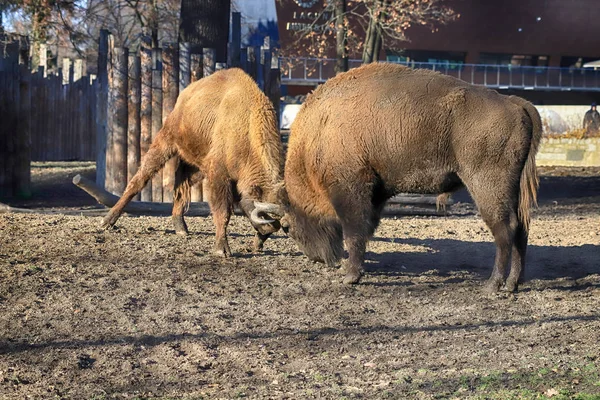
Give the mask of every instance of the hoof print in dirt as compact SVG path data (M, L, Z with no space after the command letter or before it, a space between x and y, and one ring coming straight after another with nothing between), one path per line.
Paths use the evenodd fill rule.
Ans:
M93 364L95 363L96 359L92 358L88 355L87 354L83 354L78 356L78 365L79 369L88 369L92 368Z

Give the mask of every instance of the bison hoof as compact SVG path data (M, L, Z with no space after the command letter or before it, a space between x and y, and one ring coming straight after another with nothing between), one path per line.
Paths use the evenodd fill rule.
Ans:
M518 282L508 279L504 287L504 291L511 292L509 293L513 293L517 292L518 288Z
M502 280L494 279L489 279L484 286L484 291L488 293L493 294L499 292L499 291L503 284Z
M216 245L213 249L213 254L223 257L227 257L231 256L231 251L227 243L224 245Z
M103 220L100 226L104 229L109 229L114 226L119 217L119 215L114 215L110 212Z
M343 280L343 283L348 285L351 284L355 284L359 283L360 280L362 275L360 272L350 272L345 275L345 276Z
M189 232L186 224L182 217L178 218L174 217L173 220L173 224L177 235L186 236L190 233Z

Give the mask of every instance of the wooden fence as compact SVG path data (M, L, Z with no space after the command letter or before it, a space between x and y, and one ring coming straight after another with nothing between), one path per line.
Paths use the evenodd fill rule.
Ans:
M43 66L33 73L28 70L27 48L16 43L7 48L5 53L0 56L0 71L3 75L0 85L0 100L11 107L18 107L19 103L15 90L21 83L26 81L27 95L31 102L31 107L25 114L28 121L22 121L22 126L28 126L25 141L31 143L28 148L30 160L36 161L95 160L96 91L94 79L83 74L83 64L81 60L72 61L64 59L63 68L59 68L56 74L49 74ZM3 135L10 135L3 129ZM19 113L18 109L13 112Z
M206 48L197 54L192 54L188 43L165 44L162 49L150 49L150 38L143 38L138 53L131 53L125 48L115 47L111 35L103 30L100 40L98 80L97 143L97 184L113 194L122 195L127 183L137 171L139 164L169 113L173 110L179 93L190 83L226 66L215 63L215 50ZM272 51L268 37L262 47L241 48L240 13L233 13L232 37L228 47L228 67L241 67L256 80L258 84L272 100L278 113L280 93L280 72L276 65L272 69ZM152 180L142 192L137 200L159 202L172 202L178 163L177 158L172 158ZM203 192L200 184L192 188L192 201L203 201Z
M30 196L30 151L29 128L29 114L31 109L30 86L30 75L25 67L18 71L0 71L0 196L7 197L16 195L25 196Z

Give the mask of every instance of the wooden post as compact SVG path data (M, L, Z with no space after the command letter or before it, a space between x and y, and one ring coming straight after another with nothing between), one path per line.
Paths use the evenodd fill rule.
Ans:
M246 72L247 73L249 73L248 56L248 49L246 48L242 48L240 52L240 68Z
M38 68L43 68L42 70L42 74L44 78L47 77L47 46L45 43L41 43L39 47L39 64Z
M141 95L140 118L140 156L142 160L150 147L152 140L152 47L151 36L144 35L141 39L140 53L141 73ZM152 182L150 180L141 193L141 200L145 202L152 201Z
M15 180L15 193L21 197L31 197L31 176L30 172L31 164L31 145L30 122L31 97L30 94L30 73L27 65L21 65L20 70L19 95L19 130L17 136L17 152L16 167L14 176Z
M187 43L180 43L179 46L179 92L181 93L191 82L191 54L190 52L191 44L186 42Z
M107 30L101 30L100 34L98 54L98 65L97 78L95 82L97 94L96 103L96 118L95 122L96 132L96 184L105 189L106 169L106 149L107 137L106 124L108 93L108 75L107 70L109 35ZM66 72L63 67L63 74Z
M265 84L265 93L269 98L273 104L274 108L277 117L278 125L276 126L280 127L280 109L281 87L281 73L279 68L271 68L267 77Z
M192 83L202 78L203 76L203 58L201 54L191 54L190 64L191 80ZM203 201L202 183L197 183L192 186L191 191L191 202L198 202Z
M112 134L109 151L111 164L107 164L107 168L111 176L111 192L120 195L124 192L127 182L127 131L128 113L127 109L128 65L128 50L125 48L115 48L114 52L112 73L113 75L111 91L113 100L113 107L108 110L114 114Z
M202 55L200 54L193 54L191 55L190 66L191 78L191 82L195 82L203 77L203 64Z
M161 49L153 49L153 59L157 61L152 72L152 141L154 141L162 126L162 94L162 64L160 60L159 61ZM152 202L163 202L162 180L162 170L159 170L152 179Z
M80 80L84 75L84 72L83 67L84 67L82 59L76 59L74 62L74 81L76 82Z
M177 100L179 88L178 80L179 74L179 53L177 44L169 43L163 49L163 72L162 76L163 88L163 96L162 121L163 125L171 112L174 108ZM179 162L178 157L172 157L165 165L163 169L163 202L172 202L174 194L175 175Z
M229 68L240 67L240 60L241 38L241 12L233 12L232 15L231 40L228 47L228 61L227 63Z
M65 71L62 75L62 84L65 85L69 84L69 75L68 71L70 70L71 60L68 58L63 58L62 66L63 64L62 71Z
M253 47L249 47L245 50L247 50L247 54L246 71L252 78L256 80L256 59L254 50L255 48Z
M216 62L216 53L215 49L209 48L203 48L203 77L208 76L215 72Z
M140 57L133 55L129 55L129 76L128 122L127 158L127 182L129 182L137 172L140 161L140 138L141 126L140 118L141 96L141 81L140 83L141 66ZM134 197L134 200L139 200L139 194Z

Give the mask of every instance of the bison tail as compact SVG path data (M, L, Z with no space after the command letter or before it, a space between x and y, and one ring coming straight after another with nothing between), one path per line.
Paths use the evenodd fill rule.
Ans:
M526 231L529 231L530 215L530 209L537 206L537 192L539 185L539 178L537 172L535 159L538 150L542 135L542 123L539 114L533 104L523 99L514 96L510 98L516 103L522 106L528 114L532 124L532 132L528 156L521 174L519 203L518 214L519 220L523 225Z
M190 180L186 176L180 184L174 195L175 197L174 202L181 201L184 205L183 214L187 213L189 209L191 202L191 185Z

